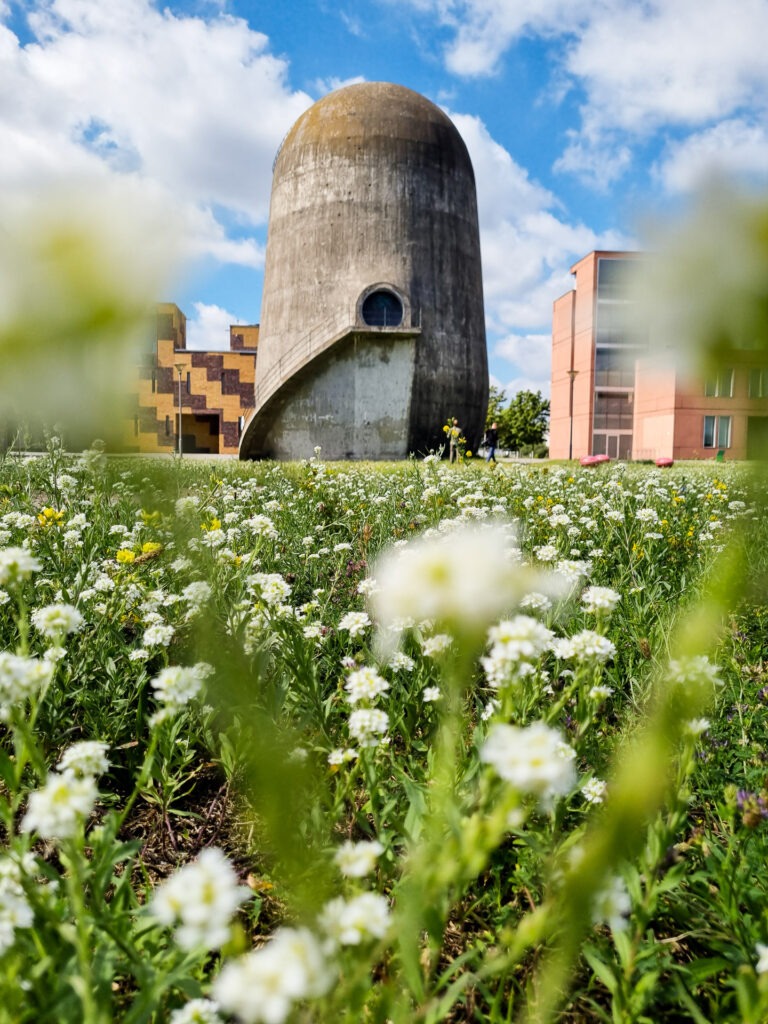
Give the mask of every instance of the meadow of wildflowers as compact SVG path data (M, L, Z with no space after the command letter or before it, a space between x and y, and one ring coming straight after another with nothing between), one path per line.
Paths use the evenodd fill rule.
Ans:
M497 1021L764 1021L768 1016L768 904L763 866L768 851L766 531L763 485L736 466L710 464L680 468L445 465L434 457L390 467L325 465L320 452L302 465L244 465L105 458L98 445L75 458L52 439L41 458L0 457L0 1020L84 1022Z

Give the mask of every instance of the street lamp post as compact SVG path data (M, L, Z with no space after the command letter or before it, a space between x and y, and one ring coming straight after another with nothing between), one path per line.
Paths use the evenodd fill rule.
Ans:
M569 453L568 457L570 461L573 456L573 401L574 381L578 371L572 368L567 371L570 383L569 406Z
M178 455L181 457L183 453L182 428L182 373L185 363L176 363L175 365L178 375Z

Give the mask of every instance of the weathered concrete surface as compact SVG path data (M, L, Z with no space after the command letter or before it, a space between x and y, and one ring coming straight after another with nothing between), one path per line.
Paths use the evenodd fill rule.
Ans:
M271 419L265 447L258 454L278 459L310 458L315 445L321 444L323 459L359 459L384 460L404 458L408 454L407 439L416 344L414 338L402 338L392 342L385 338L379 340L362 336L351 338L319 359L312 372L296 383Z
M333 92L308 110L291 129L276 160L270 212L256 382L280 379L280 389L296 371L295 353L302 352L302 363L311 362L323 339L317 325L330 324L337 333L346 323L361 339L366 329L360 314L363 298L377 287L396 293L404 308L403 326L420 325L407 397L397 397L391 368L382 363L379 390L399 411L408 406L407 420L382 412L384 434L397 422L404 433L400 452L424 452L443 443L442 425L449 416L457 416L471 443L481 434L487 401L488 380L479 242L474 176L465 144L449 118L427 99L402 87L385 83L362 83ZM281 441L272 440L270 430L278 428L273 416L261 416L258 403L241 442L241 458L277 450L285 457L303 457L292 444L299 444L298 415L310 415L311 404L324 401L321 393L307 380L303 383L301 413L289 410L299 397L294 393L281 416ZM361 405L342 401L335 391L338 406L314 424L313 444L321 444L327 457L341 435L356 439L342 457L391 457L365 454L355 446L368 434L357 429ZM381 329L371 333L380 344Z

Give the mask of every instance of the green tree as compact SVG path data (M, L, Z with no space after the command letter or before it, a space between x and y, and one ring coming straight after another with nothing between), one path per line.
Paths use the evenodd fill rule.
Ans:
M485 427L486 431L493 422L497 423L499 435L499 447L517 451L528 451L543 444L548 424L550 403L539 392L519 391L507 405L505 391L492 384L489 393L489 401Z
M485 424L486 431L494 421L497 423L501 434L501 421L503 417L506 396L504 390L491 383L489 390L488 407Z
M525 390L517 393L503 413L505 432L510 438L509 447L522 452L543 444L549 421L550 403L539 391L534 392Z

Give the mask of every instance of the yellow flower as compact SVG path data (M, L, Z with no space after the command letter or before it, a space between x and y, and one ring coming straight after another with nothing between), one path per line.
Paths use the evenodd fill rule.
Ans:
M465 454L466 457L468 458L472 457L472 452L469 450L467 450Z
M212 517L208 523L202 523L200 528L204 531L208 531L219 530L221 527L221 522L217 517Z
M37 517L38 521L42 527L46 527L60 524L64 517L64 512L55 510L51 507L44 507Z
M158 511L148 512L142 509L141 512L141 519L145 525L155 525L159 523L161 519L161 513Z
M129 564L134 562L136 557L135 553L132 550L123 548L117 551L116 558L117 562L121 564Z
M161 550L162 544L158 542L146 541L148 542L143 543L141 549L142 553L152 553Z

